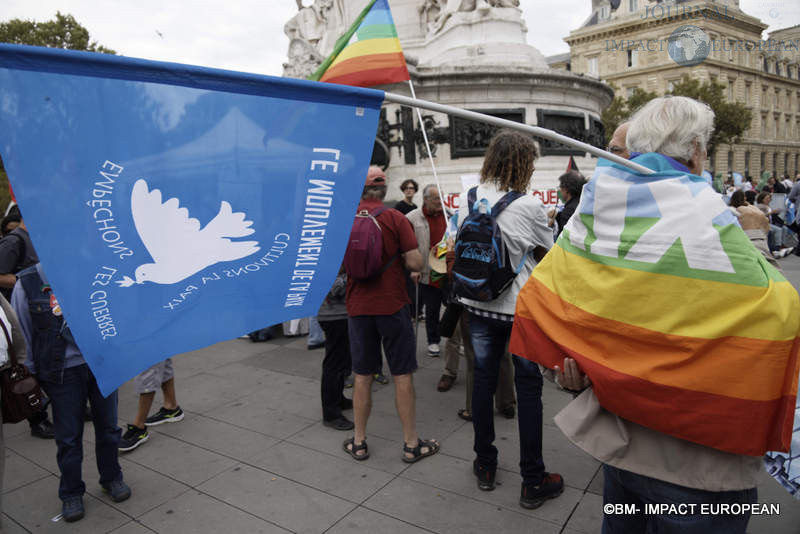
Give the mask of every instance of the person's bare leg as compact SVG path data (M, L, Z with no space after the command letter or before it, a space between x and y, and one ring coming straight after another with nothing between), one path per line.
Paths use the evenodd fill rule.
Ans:
M168 410L174 410L177 406L176 393L175 395L174 377L161 384L162 393L164 398L163 403L163 407Z
M396 409L402 425L404 442L407 447L416 447L418 442L418 437L416 429L415 394L412 374L394 376Z
M141 393L139 396L138 408L136 416L133 423L136 427L141 429L145 428L145 421L152 406L155 395L155 392Z
M366 438L366 427L371 409L371 387L373 380L373 374L367 375L354 374L353 397L354 423L355 427L354 434L354 443L359 446ZM356 454L365 454L362 450Z

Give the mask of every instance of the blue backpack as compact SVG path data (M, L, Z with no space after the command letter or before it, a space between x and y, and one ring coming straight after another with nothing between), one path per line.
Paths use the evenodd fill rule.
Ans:
M468 193L468 214L458 232L455 247L455 259L452 270L454 291L457 296L479 301L490 301L495 299L511 285L522 265L515 269L510 264L508 252L504 244L497 218L510 203L522 196L522 193L511 191L505 194L490 210L485 199L476 205L477 186L470 189Z

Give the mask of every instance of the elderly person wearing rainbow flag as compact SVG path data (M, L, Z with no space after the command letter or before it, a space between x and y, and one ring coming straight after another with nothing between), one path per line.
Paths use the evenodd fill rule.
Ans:
M761 217L745 209L739 220L701 176L715 117L709 106L683 96L653 99L632 118L626 145L637 161L656 173L641 175L601 159L591 181L585 187L579 207L551 251L537 267L519 296L510 350L557 372L561 385L574 390L585 388L554 420L571 442L604 463L604 500L606 505L636 505L639 512L633 515L604 515L603 533L744 533L750 516L749 505L757 503L756 477L766 450L789 450L797 385L800 312L797 292L752 244L745 232L762 224ZM668 506L657 513L651 506Z

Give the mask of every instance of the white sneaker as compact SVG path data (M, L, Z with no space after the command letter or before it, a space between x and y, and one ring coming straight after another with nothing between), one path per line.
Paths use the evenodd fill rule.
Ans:
M782 248L779 252L779 258L782 258L786 256L791 253L794 249L794 247L785 247L787 248Z
M434 357L438 357L440 354L440 348L438 344L429 344L428 347L428 355Z

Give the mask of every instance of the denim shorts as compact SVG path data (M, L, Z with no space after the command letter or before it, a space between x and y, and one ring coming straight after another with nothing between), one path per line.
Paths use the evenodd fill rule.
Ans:
M407 305L403 307L393 315L376 315L354 316L348 318L348 325L353 373L361 375L371 375L379 372L381 368L381 344L384 350L391 374L396 376L413 373L417 368L416 351L413 328Z

